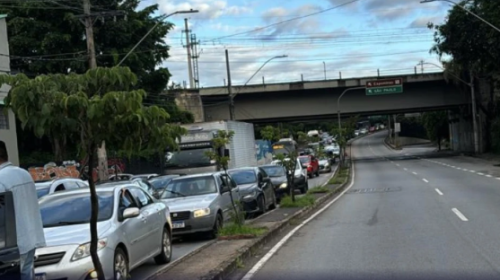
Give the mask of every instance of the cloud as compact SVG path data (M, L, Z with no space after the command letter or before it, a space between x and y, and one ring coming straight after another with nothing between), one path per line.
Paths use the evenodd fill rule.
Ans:
M221 0L166 0L168 1L157 0L161 12L167 14L177 11L189 10L191 9L200 11L195 14L191 14L190 17L195 20L211 20L216 19L224 15L229 15L236 16L246 14L251 14L254 10L249 6L229 6L227 1Z
M443 16L425 16L417 18L409 25L409 27L414 28L418 28L427 27L429 22L432 23L436 24L440 24L443 22L444 18Z

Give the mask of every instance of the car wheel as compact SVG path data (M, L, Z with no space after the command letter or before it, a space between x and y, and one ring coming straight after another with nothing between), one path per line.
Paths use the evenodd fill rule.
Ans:
M262 195L261 194L258 198L258 206L260 210L260 213L263 214L266 212L267 208L264 196Z
M316 172L316 176L319 177L320 176L319 167Z
M308 193L306 192L309 190L308 181L306 181L305 185L300 189L301 193L302 194Z
M218 237L220 230L223 226L223 219L221 214L219 213L218 213L212 230L210 232L210 237L213 239Z
M127 257L123 250L120 248L116 248L115 250L114 263L114 279L117 280L124 280L129 278L130 277L129 272L129 266Z
M162 241L161 246L161 250L160 254L154 257L155 263L159 265L168 263L171 261L172 253L172 244L171 235L167 227L166 226L163 230Z
M271 210L277 209L276 208L277 204L277 200L276 195L273 190L272 199L272 203L269 208Z

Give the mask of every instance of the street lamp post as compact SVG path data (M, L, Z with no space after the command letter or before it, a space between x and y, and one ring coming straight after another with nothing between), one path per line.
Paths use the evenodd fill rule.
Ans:
M479 155L479 138L476 117L477 112L476 111L476 104L475 91L472 72L469 71L470 75L470 82L468 82L462 79L456 75L452 73L448 72L450 74L456 78L456 79L470 87L472 102L471 100L472 112L473 117L472 120L473 127L474 147L474 152ZM427 62L421 62L421 65L432 65L446 71L446 69L436 64Z
M231 85L229 69L229 61L227 55L227 49L226 51L226 59L228 75L228 92L230 100L229 104L230 112L230 118L231 120L235 120L234 105L234 97L239 93L232 94L231 89ZM272 60L274 59L285 58L289 56L285 55L278 55L280 56L275 56L271 58L264 62L256 72L245 82L244 86L246 86L255 75L268 63Z
M173 13L166 15L162 16L160 20L143 36L125 56L118 64L117 66L120 66L135 50L149 35L163 20L173 15L178 14L198 13L198 10L196 10L190 9L192 10L187 10L177 11Z
M356 90L365 89L365 87L355 87L353 88L348 88L344 90L337 100L337 110L338 124L339 136L339 140L341 140L340 138L342 137L341 124L341 117L340 104L340 100L347 92ZM344 152L341 147L340 152L341 165L342 163L343 165L344 153Z
M500 32L500 28L497 27L488 21L484 19L478 15L469 10L455 2L450 0L424 0L419 3L429 3L438 1L447 2L460 8L466 12L472 15L478 19L485 23L497 31Z
M323 60L323 64L324 76L324 80L327 80L326 68L326 64Z

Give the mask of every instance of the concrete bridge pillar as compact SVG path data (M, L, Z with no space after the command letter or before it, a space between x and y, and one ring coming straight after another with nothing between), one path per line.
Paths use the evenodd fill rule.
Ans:
M201 98L198 92L181 91L183 92L175 92L175 101L178 107L183 110L188 111L192 113L194 117L194 122L196 123L205 121L203 105Z

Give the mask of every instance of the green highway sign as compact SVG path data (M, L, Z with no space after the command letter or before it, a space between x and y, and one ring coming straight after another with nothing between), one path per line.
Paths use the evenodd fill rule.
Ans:
M403 80L400 78L395 78L393 79L389 79L369 81L366 84L366 95L378 95L393 94L402 93L403 91Z

